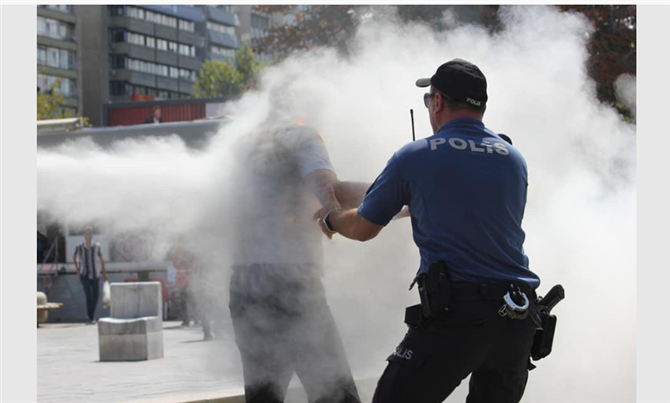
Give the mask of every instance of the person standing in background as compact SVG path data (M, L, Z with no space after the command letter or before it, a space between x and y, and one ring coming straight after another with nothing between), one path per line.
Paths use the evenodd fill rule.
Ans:
M86 302L87 315L91 324L95 324L95 312L99 297L100 281L101 274L103 282L107 280L107 276L103 257L100 244L92 241L93 237L93 231L91 227L86 227L84 230L85 241L78 245L75 250L73 257L77 277L81 283L85 294Z
M163 122L161 117L162 113L160 106L157 106L153 108L153 110L152 115L148 117L147 118L144 122L146 124L156 124L161 123Z

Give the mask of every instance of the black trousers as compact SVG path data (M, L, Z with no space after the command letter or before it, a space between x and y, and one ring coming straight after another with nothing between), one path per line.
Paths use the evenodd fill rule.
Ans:
M243 368L246 403L280 403L284 400L291 377L296 373L305 389L310 403L361 403L358 394L333 317L326 301L324 288L318 276L308 274L314 271L312 267L288 268L269 265L252 265L234 268L230 288L230 310Z
M518 403L522 398L528 378L528 367L531 347L536 325L530 316L522 320L499 316L497 311L503 305L501 300L463 300L454 302L449 312L419 328L409 330L396 350L388 359L388 365L378 383L372 403L442 403L462 381L471 374L467 403Z
M97 278L91 279L85 276L81 276L80 281L83 287L84 292L86 300L86 304L87 314L89 320L93 321L95 317L95 312L99 297L99 279Z

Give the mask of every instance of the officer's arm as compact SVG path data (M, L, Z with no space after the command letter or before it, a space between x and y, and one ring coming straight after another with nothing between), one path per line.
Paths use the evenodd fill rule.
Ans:
M373 239L379 234L384 227L373 223L364 218L358 211L358 209L355 208L344 211L334 211L329 214L328 219L328 223L331 229L350 239L357 240L363 242Z
M307 185L319 200L322 206L333 206L336 201L341 206L345 208L353 208L359 206L370 184L359 182L340 181L334 172L326 169L319 169L308 174L305 178ZM332 197L327 190L328 185L332 186L336 200Z

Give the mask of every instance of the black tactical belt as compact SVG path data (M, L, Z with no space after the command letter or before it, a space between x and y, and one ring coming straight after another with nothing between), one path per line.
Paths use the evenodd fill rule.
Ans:
M510 285L508 284L488 283L464 283L454 282L451 287L451 295L454 300L501 300L510 289ZM525 285L520 287L521 291L532 301L536 300L536 295L534 291Z

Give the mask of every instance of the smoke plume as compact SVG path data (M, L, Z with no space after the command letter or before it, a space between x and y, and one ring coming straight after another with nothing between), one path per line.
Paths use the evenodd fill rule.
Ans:
M476 63L488 78L489 100L484 122L492 130L509 135L528 161L530 186L524 224L531 267L542 278L539 295L558 282L564 285L567 299L554 310L559 319L553 354L541 362L530 375L525 402L629 402L635 400L636 203L635 158L635 125L624 122L614 109L597 101L594 84L586 73L587 42L591 29L585 17L542 6L502 8L502 30L494 34L477 25L453 23L453 28L439 33L422 24L403 25L390 16L368 18L361 25L346 59L330 48L297 54L263 71L257 91L250 91L225 110L231 119L204 150L189 150L179 138L129 140L104 150L89 142L73 143L52 151L38 150L38 207L64 223L78 225L92 221L100 223L106 234L141 231L151 234L154 259L161 259L173 239L191 239L189 247L202 251L203 266L217 272L221 314L225 317L229 242L234 237L232 221L240 201L233 145L268 117L269 91L281 83L293 98L292 112L322 133L339 179L372 182L395 150L412 140L408 109L414 108L417 138L432 136L420 89L413 85L417 78L430 77L440 64L457 57ZM324 240L326 290L356 378L379 377L385 365L384 361L404 336L403 307L418 302L417 294L406 290L418 267L418 253L412 241L410 222L394 221L374 240L363 245L337 236L331 241ZM623 95L634 103L635 82L628 80ZM448 401L462 400L467 388L466 381Z

